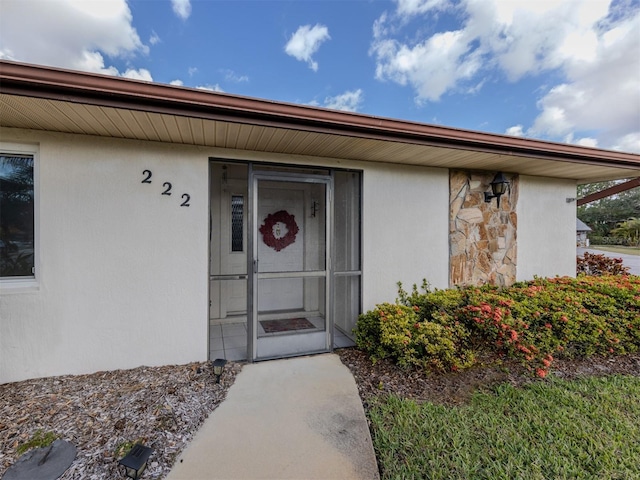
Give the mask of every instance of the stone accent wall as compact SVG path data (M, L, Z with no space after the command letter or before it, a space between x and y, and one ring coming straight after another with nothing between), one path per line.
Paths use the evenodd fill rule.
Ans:
M450 260L450 286L480 285L488 283L503 286L511 285L516 279L517 255L517 217L516 210L518 195L518 176L504 173L510 184L508 190L500 199L500 208L498 209L495 198L489 203L484 202L484 192L490 191L490 183L497 172L475 172L450 170L450 222L449 238Z

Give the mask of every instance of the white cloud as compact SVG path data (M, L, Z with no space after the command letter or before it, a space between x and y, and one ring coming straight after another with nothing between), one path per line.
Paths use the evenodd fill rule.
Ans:
M177 79L169 82L170 85L179 86L183 86L184 84L182 80Z
M579 139L574 143L583 146L596 148L598 145L598 140L594 138L584 137Z
M382 38L389 36L391 33L387 27L388 16L388 12L384 12L379 18L375 20L372 28L374 40L384 39ZM372 51L374 50L372 46Z
M292 56L298 60L307 62L310 68L317 72L319 64L312 59L312 55L316 53L323 42L330 39L328 28L323 25L317 24L312 27L309 25L300 26L287 43L285 47L285 51L288 55Z
M327 97L323 105L327 108L338 110L353 112L356 112L360 106L363 100L363 93L361 89L351 91L347 91L342 94L331 97Z
M150 73L147 69L141 68L136 70L130 68L125 71L121 76L132 79L148 81L149 82L153 81L152 77Z
M532 134L556 136L574 132L587 131L598 131L598 143L613 147L617 145L625 145L635 151L640 152L639 146L625 140L640 135L640 52L640 38L637 34L640 29L640 10L632 17L626 19L598 35L593 57L590 61L578 60L568 60L565 65L566 82L549 89L537 104L541 112L535 120L530 130Z
M469 53L469 43L463 30L435 34L427 40L411 47L395 40L382 40L376 44L375 49L377 57L376 78L381 80L390 79L402 85L409 84L417 91L417 102L425 100L432 101L438 101L443 94L457 84L460 80L470 78L474 75L481 65L477 56Z
M571 86L565 84L554 87L549 94L544 97L538 104L542 112L536 119L534 125L530 130L533 135L548 134L552 136L557 137L567 134L575 125L566 117L567 110L561 105L564 103L573 103L575 92L571 92Z
M434 10L442 9L448 6L450 0L396 0L397 6L397 11L399 15L404 15L411 16L428 12Z
M512 136L523 137L524 135L523 126L519 124L508 128L505 133Z
M149 39L149 43L152 45L155 45L161 42L161 40L159 36L157 35L155 31L153 31Z
M242 83L247 82L249 81L249 77L245 75L239 75L232 70L229 69L221 70L221 71L225 76L225 80L235 83Z
M190 0L171 0L173 12L181 19L185 20L190 17L191 11L191 7Z
M209 91L218 92L224 92L224 90L217 84L213 85L209 84L205 84L207 85L201 85L194 87L197 89Z
M591 1L585 0L569 2L565 1L518 2L506 0L494 0L490 1L468 0L470 20L468 25L473 27L479 39L491 55L496 57L498 64L513 82L527 74L563 67L566 62L591 61L597 41L594 29L599 21L607 16L609 1ZM493 9L495 16L487 20L485 10L488 3Z
M190 67L188 70L188 72L189 76L193 76L194 74L198 72L198 68L196 67Z
M571 132L565 136L562 140L564 143L571 144L595 148L598 146L598 141L596 138L588 137L575 138L574 132Z
M19 1L3 1L0 19L0 56L19 61L114 75L121 75L116 67L108 64L108 59L132 59L136 54L148 54L148 47L142 43L132 23L132 14L125 0L106 0L98 2L89 2L81 0L52 0L46 1L23 0ZM139 70L137 74L147 78L148 72Z
M618 150L630 152L636 152L640 153L640 132L634 132L618 138L616 143L610 147L614 150Z
M640 35L640 9L634 3L590 0L566 1L463 0L458 3L434 0L397 0L397 9L394 13L385 12L374 24L370 54L376 59L376 79L413 87L417 103L438 101L445 94L455 92L474 94L486 84L486 80L501 74L511 82L553 71L556 83L544 88L538 103L540 113L529 129L521 128L524 135L561 139L571 133L583 143L627 147L636 143L627 140L640 131ZM432 26L433 18L445 10L459 15L463 22L457 29L421 35L424 26ZM407 31L421 23L416 31Z
M81 57L74 59L74 60L72 65L56 64L53 66L67 66L71 68L79 70L116 76L120 74L118 70L114 66L105 67L104 58L101 53L97 52L84 51L80 53ZM46 64L49 62L41 62ZM40 63L39 61L34 63Z

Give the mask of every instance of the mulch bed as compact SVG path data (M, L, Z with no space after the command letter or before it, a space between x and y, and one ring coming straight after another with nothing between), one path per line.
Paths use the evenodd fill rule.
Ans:
M234 362L227 363L220 383L216 383L210 362L175 366L150 367L104 372L86 375L50 377L0 385L0 478L18 458L16 449L31 438L36 431L51 432L77 446L77 458L60 479L109 479L124 478L123 471L118 469L119 447L125 442L140 441L153 449L144 478L159 479L165 476L179 454L193 437L202 423L224 399L242 365Z
M545 381L535 377L518 362L488 357L478 366L455 373L436 373L418 370L404 370L386 359L373 364L366 354L354 347L336 350L342 361L351 371L356 381L365 409L373 398L383 394L392 394L422 402L426 401L439 404L458 405L468 402L474 392L486 390L503 383L509 383L515 386L522 386L532 382ZM640 377L640 353L630 355L606 357L596 356L580 359L556 359L551 369L551 374L564 379L598 375L624 374Z

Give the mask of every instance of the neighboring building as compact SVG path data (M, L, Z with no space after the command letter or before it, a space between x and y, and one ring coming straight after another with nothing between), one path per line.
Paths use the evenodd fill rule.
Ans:
M256 360L327 351L352 329L358 314L380 302L395 300L398 280L409 286L425 279L438 288L488 282L504 285L538 276L575 275L574 230L576 184L639 176L640 155L462 130L118 78L0 61L0 277L0 383L37 377L196 361L221 356ZM499 170L510 184L500 201L484 202L484 195ZM220 331L232 336L220 340Z
M589 247L588 231L589 232L593 230L578 218L576 218L577 224L576 230L577 234L577 247Z

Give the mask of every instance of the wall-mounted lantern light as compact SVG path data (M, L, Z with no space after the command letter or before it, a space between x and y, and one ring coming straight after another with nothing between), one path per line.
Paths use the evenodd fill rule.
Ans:
M498 172L493 179L490 184L491 188L491 192L484 192L484 199L487 204L494 198L496 197L498 209L500 205L500 198L506 191L509 184L502 172Z
M222 359L218 358L212 362L213 370L214 375L216 376L216 383L220 383L220 378L223 372L225 366L227 362L226 359Z
M127 477L136 480L140 478L140 476L147 466L147 461L152 452L151 448L139 444L135 444L127 455L120 460L119 461L119 465L125 466L125 473Z

